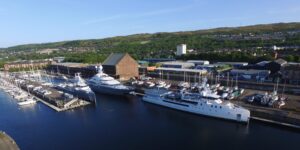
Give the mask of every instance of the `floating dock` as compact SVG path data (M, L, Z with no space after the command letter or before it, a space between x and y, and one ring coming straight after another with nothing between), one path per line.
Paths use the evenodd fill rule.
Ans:
M75 108L80 107L91 104L92 103L81 99L79 99L76 97L73 98L68 100L64 97L64 93L53 88L52 87L43 85L37 82L29 81L27 79L26 83L21 85L21 87L23 90L28 92L33 96L39 101L51 108L59 112L61 111L65 111L70 109L74 109ZM46 90L51 92L51 94L44 95L38 92L33 90L32 87L30 90L27 86L29 85L33 85L33 87L39 87L39 86Z

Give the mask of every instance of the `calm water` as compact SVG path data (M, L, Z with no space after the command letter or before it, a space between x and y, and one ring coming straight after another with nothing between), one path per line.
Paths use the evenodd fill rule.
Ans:
M98 95L96 106L90 106L64 112L57 112L40 103L34 106L21 108L17 105L16 101L12 99L4 92L0 91L0 130L4 130L14 138L22 150L53 150L62 149L83 150L130 149L139 149L207 149L211 150L216 149L253 149L257 148L262 149L300 149L300 132L284 129L259 122L251 121L248 126L242 125L232 122L193 115L146 103L137 98L132 98L128 99L117 97Z

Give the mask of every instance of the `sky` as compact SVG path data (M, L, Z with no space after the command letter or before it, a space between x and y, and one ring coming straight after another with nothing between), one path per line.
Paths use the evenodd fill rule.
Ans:
M300 0L0 0L0 47L6 47L23 44L52 42L61 41L83 39L96 39L140 33L170 32L175 31L186 31L204 29L219 27L229 27L282 22L300 22Z

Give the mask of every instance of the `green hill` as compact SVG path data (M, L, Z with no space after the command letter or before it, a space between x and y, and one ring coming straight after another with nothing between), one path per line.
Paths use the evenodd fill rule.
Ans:
M300 30L300 23L279 23L275 24L258 25L239 27L219 28L213 29L192 31L182 32L164 33L144 34L140 34L125 36L111 37L113 38L97 39L83 40L67 41L50 43L32 44L15 46L7 48L7 50L37 50L47 48L59 48L82 47L87 47L101 49L114 49L118 50L127 46L131 49L151 49L155 50L160 49L173 49L177 44L184 43L188 44L190 48L196 48L194 49L203 48L213 48L212 43L215 39L209 36L214 35L227 34L227 35L248 33L259 34L279 32L283 32L296 30ZM226 47L226 44L220 44L219 47ZM284 44L283 42L278 44ZM237 47L240 45L236 45Z
M75 53L90 53L85 55L94 55L94 54L101 55L101 59L105 56L112 52L128 52L137 58L154 57L170 57L174 56L174 50L176 49L176 45L184 43L188 45L188 49L193 49L197 52L205 52L222 49L243 49L241 50L253 49L257 47L270 47L274 45L281 46L300 46L300 23L277 23L275 24L267 24L237 27L231 27L202 30L192 31L172 32L168 33L164 32L151 34L139 34L124 36L110 37L112 38L96 39L82 40L66 41L50 43L32 44L14 46L2 49L4 53L13 52L17 52L16 57L23 59L31 59L58 56L79 56L83 57L84 55L77 54ZM33 55L32 53L38 52L45 49L52 49L51 48L60 49L52 55Z

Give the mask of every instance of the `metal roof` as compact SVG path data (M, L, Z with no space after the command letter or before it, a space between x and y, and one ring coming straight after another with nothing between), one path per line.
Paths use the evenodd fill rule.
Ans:
M207 71L206 70L194 69L189 69L175 68L157 68L154 70L168 71L173 71L188 72L202 73L206 73Z
M186 62L192 62L190 63L198 62L202 63L203 62L210 62L207 60L189 60Z
M271 70L262 70L250 69L246 70L240 69L234 69L229 72L233 73L248 74L255 74L264 73L268 73L269 75L270 71Z
M225 64L238 65L248 65L248 62L218 62L215 64Z
M55 63L54 65L62 66L69 67L85 67L89 65L87 64L81 63L69 62L66 62L62 63Z
M286 64L288 62L282 59L276 59L278 60L274 60L274 62L279 64L282 65Z
M271 62L272 61L263 61L256 63L256 65L263 66L265 66L267 64Z
M194 66L194 63L189 62L177 61L170 61L168 62L163 62L160 64L167 65L187 65Z
M117 65L122 58L127 54L125 53L113 53L111 54L110 54L108 58L103 62L103 65L107 65L112 66Z

